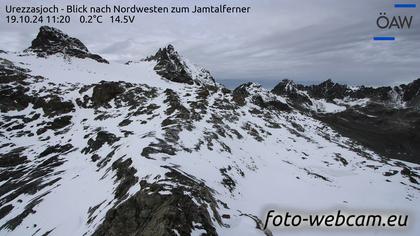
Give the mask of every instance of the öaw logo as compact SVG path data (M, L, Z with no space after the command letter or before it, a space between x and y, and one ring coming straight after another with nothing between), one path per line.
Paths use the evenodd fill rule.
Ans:
M400 16L402 15L394 16L390 16L385 12L380 12L376 22L377 27L382 30L390 30L411 29L414 16ZM396 40L396 36L375 36L372 40L379 41L392 41ZM394 4L394 8L414 9L417 7L416 4L408 4L396 3L398 4Z

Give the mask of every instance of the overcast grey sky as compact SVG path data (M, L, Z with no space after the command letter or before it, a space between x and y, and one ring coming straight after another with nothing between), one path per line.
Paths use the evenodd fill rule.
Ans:
M119 25L104 24L86 25L75 23L68 25L52 25L81 40L93 52L100 54L109 60L124 61L139 59L154 53L159 48L171 42L180 53L192 61L209 69L217 80L263 81L270 83L286 78L301 82L316 82L331 78L335 81L351 84L381 85L408 82L420 77L420 7L413 9L394 9L393 4L396 0L174 0L111 1L95 0L97 1L72 1L72 4L92 4L99 5L110 4L131 5L135 3L139 5L210 5L226 4L252 7L250 14L232 15L209 14L201 15L188 14L178 15L137 15L135 24ZM22 5L57 4L62 4L67 1L43 1L1 0L0 49L12 51L21 50L29 46L32 39L36 36L39 25L6 24L4 14L6 4ZM379 12L387 12L387 16L414 16L411 29L382 31L377 28L376 23ZM373 41L372 36L395 36L398 40L391 42L381 42ZM416 3L416 0L404 0L403 3ZM77 21L78 17L74 17L73 21Z

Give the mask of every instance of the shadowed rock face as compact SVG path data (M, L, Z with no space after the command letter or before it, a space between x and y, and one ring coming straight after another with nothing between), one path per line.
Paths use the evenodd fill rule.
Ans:
M300 106L304 104L312 105L312 103L308 96L299 93L300 90L304 90L305 87L303 85L295 84L293 81L285 79L286 80L283 80L272 89L272 92L275 94L288 97L292 103L296 106Z
M79 39L71 37L59 30L55 28L47 26L42 26L36 38L33 40L31 45L28 50L36 52L38 56L43 57L54 54L58 53L62 53L66 55L81 58L89 58L97 61L103 63L108 63L108 61L104 59L99 55L90 53L87 48Z
M287 112L292 110L290 106L282 102L277 100L273 100L265 101L260 94L253 92L253 89L259 89L262 87L261 86L251 82L250 82L243 84L233 90L232 94L232 98L235 103L240 106L244 106L246 103L245 99L248 97L252 97L251 101L252 101L253 104L257 105L262 108L267 109L272 109L280 111L287 111Z
M96 85L93 89L92 100L95 105L102 105L108 102L112 99L116 97L118 95L123 93L124 92L124 88L122 88L118 82L108 82L102 81L101 84Z
M318 85L314 85L310 86L308 90L310 95L313 97L318 98L324 98L327 100L331 100L335 98L339 98L341 99L345 97L348 91L348 89L346 85L341 85L337 83L335 83L330 79L326 81L325 81Z
M211 217L207 209L211 209L213 215L220 224L222 220L217 211L218 206L216 200L212 197L213 190L209 188L203 183L191 176L186 175L173 168L167 167L171 170L166 174L166 178L153 183L149 183L144 180L140 181L141 189L140 191L118 206L107 213L105 219L93 235L95 236L140 235L159 235L163 236L178 235L191 235L193 230L202 230L206 231L206 235L218 235L212 223ZM172 194L160 194L165 191L170 191Z
M0 59L0 75L1 81L0 79L0 84L6 83L13 82L13 81L20 82L29 76L26 73L29 71L22 68L16 66L11 62L5 59L1 58Z
M145 61L156 61L157 63L154 69L159 75L168 80L179 83L191 84L203 82L207 84L214 84L215 82L214 78L211 76L210 72L203 68L196 68L200 71L193 72L189 66L182 58L175 49L173 45L170 44L166 47L158 50L155 55L146 58ZM129 64L133 62L126 62Z
M234 89L232 93L233 101L234 99L235 103L241 106L245 105L246 104L245 99L246 98L249 96L250 96L250 94L247 90L247 87L251 86L252 84L250 81L249 83L243 84Z
M88 52L87 48L79 39L70 37L59 30L51 27L46 26L42 26L36 38L32 42L32 44L30 48L36 51L42 51L47 52L52 54L60 52L65 48L70 49L79 50L84 52Z
M154 68L158 74L167 79L174 82L182 83L193 84L193 79L190 74L187 73L185 66L182 62L178 54L172 45L168 45L166 48L162 48L158 50L158 51L155 55L150 57L145 60L150 61L154 60L157 61L157 65Z

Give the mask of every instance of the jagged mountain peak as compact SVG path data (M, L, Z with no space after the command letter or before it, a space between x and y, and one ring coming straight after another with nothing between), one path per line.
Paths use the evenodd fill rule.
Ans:
M332 100L337 98L341 99L345 97L349 89L347 85L343 85L338 83L333 82L331 78L317 85L311 85L309 91L310 95L316 98L324 98L328 100Z
M80 58L89 58L97 61L103 63L108 63L108 61L104 59L99 55L90 53L87 47L77 38L71 37L62 31L56 28L48 26L41 26L37 35L35 39L32 41L31 46L26 50L34 52L40 57L44 57L55 54L61 53L65 55Z
M288 79L284 79L278 83L272 90L274 92L280 95L296 91L298 89L296 88L297 84L292 80Z
M284 79L276 85L271 91L273 93L277 95L286 97L291 101L289 102L293 104L300 107L302 104L306 104L310 106L312 105L312 102L310 98L305 92L305 88L303 85L297 84L292 80L288 79Z
M232 91L234 101L239 105L245 105L246 102L245 99L246 98L251 95L253 87L254 88L261 88L261 85L259 85L253 82L248 82L240 85Z
M60 30L56 28L47 26L41 26L38 34L36 38L32 42L30 49L37 51L60 52L64 49L69 48L86 52L89 52L87 48L79 39L71 37L66 34Z
M168 44L165 49L166 49L166 50L169 54L173 54L178 52L176 51L174 46L172 44Z
M200 83L215 85L215 81L209 71L199 66L195 65L190 62L185 58L180 55L172 44L168 44L168 45L164 47L159 49L155 54L144 59L146 61L154 61L157 63L154 68L157 73L164 78L174 82L189 84Z
M172 44L168 44L167 46L160 48L158 50L154 55L150 56L145 59L147 61L151 61L153 60L158 61L171 59L180 60L178 52L176 51L174 46Z
M233 95L233 96L237 98L238 96L242 98L240 99L243 99L251 95L257 95L262 92L265 92L265 89L262 88L262 85L259 84L254 82L248 82L240 85L232 91Z
M329 86L327 87L332 86L333 86L337 83L333 82L334 81L330 78L320 83L319 86Z
M305 97L308 95L317 99L325 99L331 101L334 99L341 99L351 92L351 89L346 85L340 84L335 82L331 79L328 79L318 84L306 86L301 84L298 84L293 81L288 79L284 79L273 88L272 92L273 92L279 95L283 95L295 97ZM300 94L299 96L295 94Z
M344 89L344 90L349 89L348 85L344 84L342 84L335 82L330 78L326 80L317 85L314 85L314 87L318 87L323 89L325 90L329 90L337 88Z

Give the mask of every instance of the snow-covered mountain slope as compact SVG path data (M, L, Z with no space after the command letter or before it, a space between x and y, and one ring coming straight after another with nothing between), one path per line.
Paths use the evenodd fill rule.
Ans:
M419 216L419 164L386 158L338 133L317 117L299 108L285 95L279 95L252 83L245 84L231 91L216 83L209 73L183 60L171 45L158 51L157 55L126 65L100 62L89 57L76 57L62 51L41 57L30 50L23 53L0 52L0 235L160 235L282 235L277 231L262 231L256 227L270 205L280 209L311 211L324 211L331 208L406 213L415 218ZM403 235L419 235L420 226L413 222ZM325 231L310 231L310 235L325 235ZM359 235L373 235L373 231L359 231ZM307 235L308 231L295 231L291 233ZM390 235L401 235L401 231L391 231Z

